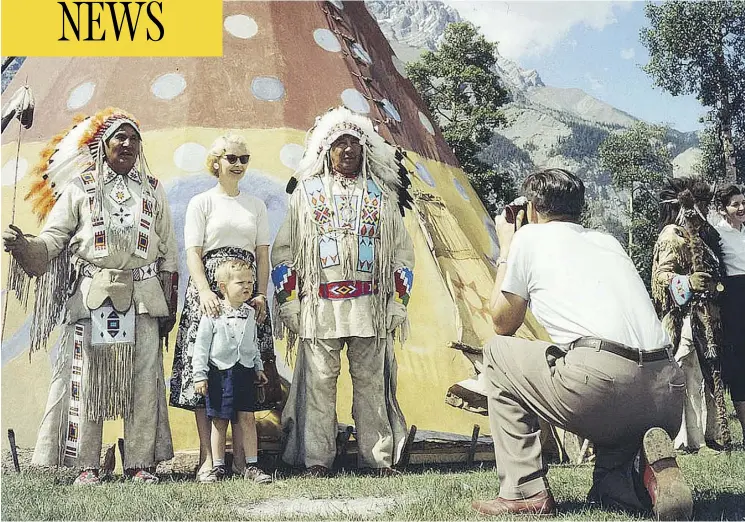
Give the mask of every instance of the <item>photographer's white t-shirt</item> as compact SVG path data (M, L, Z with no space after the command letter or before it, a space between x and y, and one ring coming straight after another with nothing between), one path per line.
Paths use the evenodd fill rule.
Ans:
M585 336L602 338L642 350L658 349L670 343L657 316L645 287L633 263L617 240L609 235L567 221L525 225L515 234L509 251L506 274L501 289L526 299L533 314L546 329L552 340L558 344L566 344Z

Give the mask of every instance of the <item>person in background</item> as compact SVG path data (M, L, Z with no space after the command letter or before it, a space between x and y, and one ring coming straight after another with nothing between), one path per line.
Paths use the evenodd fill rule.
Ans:
M673 343L675 359L683 370L686 380L686 400L681 428L675 439L675 447L691 452L706 452L715 451L707 446L718 448L721 431L718 425L713 383L708 377L706 352L719 351L721 328L718 317L716 286L721 274L719 236L706 221L712 194L709 184L689 177L671 178L660 192L660 232L654 248L651 287L656 310ZM702 306L712 307L717 317L708 317L705 324L703 314L694 313Z
M725 344L722 353L722 375L725 385L729 388L736 413L745 434L745 196L742 189L733 184L722 187L715 192L715 200L718 213L723 217L716 227L721 237L722 253L726 274L723 282L724 290L721 296L721 312Z

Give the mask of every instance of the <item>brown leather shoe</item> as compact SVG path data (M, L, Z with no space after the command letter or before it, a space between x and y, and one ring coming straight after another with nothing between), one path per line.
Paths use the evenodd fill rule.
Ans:
M554 498L549 490L545 490L537 494L522 500L510 500L499 497L493 500L485 501L473 501L472 506L478 513L489 515L503 515L507 514L518 515L551 516L556 515L556 507Z
M673 444L670 438L662 428L656 427L647 431L644 436L642 446L642 476L644 485L652 500L653 512L658 520L690 520L693 513L693 503L691 490L676 462Z

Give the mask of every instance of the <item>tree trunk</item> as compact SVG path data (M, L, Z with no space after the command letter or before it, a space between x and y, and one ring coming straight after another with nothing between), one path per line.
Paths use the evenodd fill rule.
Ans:
M723 149L723 157L725 168L725 176L724 181L728 183L737 183L737 170L735 162L734 146L731 129L731 115L728 110L723 109L720 113L721 140ZM727 107L730 104L726 103Z
M737 171L735 163L734 147L731 128L732 124L732 115L729 97L729 90L727 70L724 54L724 28L720 29L720 39L717 44L715 50L719 82L718 111L719 127L721 130L721 140L723 148L723 157L725 169L725 176L723 181L734 184L737 180Z

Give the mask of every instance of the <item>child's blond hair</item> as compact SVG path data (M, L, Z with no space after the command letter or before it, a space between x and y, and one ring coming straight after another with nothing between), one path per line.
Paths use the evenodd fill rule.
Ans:
M253 269L250 263L246 261L237 259L231 259L223 262L218 266L215 272L215 279L218 284L223 283L228 283L232 274L233 274L242 270L249 270L253 274Z

